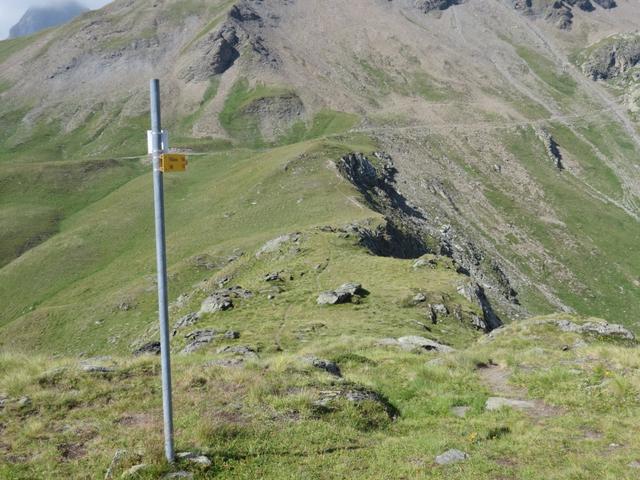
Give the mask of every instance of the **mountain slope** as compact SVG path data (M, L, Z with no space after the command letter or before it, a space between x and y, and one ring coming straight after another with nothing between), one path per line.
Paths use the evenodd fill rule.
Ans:
M31 35L47 28L54 27L66 23L79 15L88 11L89 9L76 2L65 2L46 7L30 7L21 18L17 24L10 28L9 38L14 38Z
M484 287L495 306L508 318L563 309L609 317L633 327L640 309L639 256L634 252L638 229L637 134L635 125L607 91L571 66L567 58L581 42L596 42L614 28L624 32L640 14L632 2L620 2L604 15L601 9L576 14L573 29L565 32L500 0L477 0L435 11L427 4L360 0L343 4L320 2L118 2L23 44L5 43L1 78L4 85L2 119L10 128L4 133L1 157L20 171L35 161L84 160L143 154L147 104L146 79L157 74L163 78L165 119L175 145L209 151L231 144L261 148L290 143L348 129L368 137L390 154L397 170L396 185L413 210L403 212L379 199L369 198L394 227L415 238L419 254L429 251L450 255ZM68 210L52 212L39 230L9 225L18 241L4 256L5 264L62 228ZM25 218L46 211L46 200L40 196L31 203L13 202ZM8 285L20 285L21 270L8 264L1 272ZM13 306L1 322L14 322L31 304L12 302ZM2 167L7 182L13 182L18 172ZM92 272L87 265L74 274L81 278ZM35 298L49 295L37 289Z

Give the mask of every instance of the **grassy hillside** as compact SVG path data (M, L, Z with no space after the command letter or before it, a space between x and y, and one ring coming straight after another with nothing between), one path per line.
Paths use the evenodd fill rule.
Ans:
M637 346L560 331L555 322L560 319L577 321L571 317L550 317L518 323L479 341L459 322L447 320L432 333L399 318L388 321L382 299L392 300L399 294L392 279L384 284L371 284L371 294L358 305L328 306L323 324L311 323L294 308L278 322L266 321L274 309L264 305L265 316L246 317L241 323L221 312L193 327L240 328L239 340L220 340L192 355L174 355L176 431L177 449L206 454L213 462L208 468L182 460L171 469L162 460L161 411L156 358L127 359L116 357L79 361L4 354L0 359L0 382L3 386L1 477L9 479L52 478L102 478L111 464L112 478L118 478L134 465L144 464L132 478L153 479L173 470L189 471L199 479L357 478L492 479L498 478L557 479L577 478L636 479L639 458L635 430L640 389ZM413 352L379 344L380 337L413 334L444 338L463 350L446 354ZM342 378L313 367L304 358L311 354L337 363ZM437 465L434 457L453 447L469 455L465 461L449 465ZM247 358L214 352L222 345L249 345L259 353ZM507 397L525 402L526 407L490 410L491 397ZM439 268L409 275L418 284L452 276ZM390 271L411 273L410 261L383 260L396 263ZM342 396L346 392L367 392L367 399L353 402ZM364 274L358 268L332 277L336 280ZM349 247L335 245L333 252L356 253ZM88 365L106 367L104 372L86 370ZM287 287L304 296L304 288ZM281 342L285 352L272 348ZM370 315L357 321L362 310Z

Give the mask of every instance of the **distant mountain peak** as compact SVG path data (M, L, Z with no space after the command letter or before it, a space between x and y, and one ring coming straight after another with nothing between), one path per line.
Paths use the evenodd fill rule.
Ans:
M37 6L28 8L18 23L11 28L9 38L14 38L33 34L44 29L60 25L69 21L90 9L75 1L68 1L66 2L59 2L49 6Z

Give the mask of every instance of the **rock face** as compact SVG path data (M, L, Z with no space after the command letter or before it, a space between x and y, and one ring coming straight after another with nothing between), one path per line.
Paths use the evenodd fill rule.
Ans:
M60 3L46 7L33 7L29 8L17 24L11 28L9 38L15 38L30 35L38 32L44 29L60 25L69 21L83 13L87 12L89 9L76 2L70 1L71 2Z
M542 128L536 128L536 134L543 143L548 157L551 160L558 170L563 170L564 166L562 162L562 155L559 148L558 144L548 131Z
M517 10L527 14L538 15L543 15L546 20L556 25L558 28L566 30L571 28L574 20L574 9L576 8L584 12L591 12L596 9L594 3L605 9L610 9L617 6L615 0L539 0L535 1L531 0L511 0L513 7Z
M408 202L404 195L397 190L396 177L397 171L391 157L384 152L374 152L371 159L364 154L355 152L344 156L337 162L338 171L359 190L371 208L385 216L386 226L374 230L354 225L353 230L361 239L361 243L377 255L401 258L417 258L429 253L453 258L459 272L471 276L477 286L476 293L471 295L483 306L484 322L488 330L499 327L502 323L492 306L484 288L479 284L485 285L493 292L492 300L498 299L503 307L516 308L519 304L517 295L502 267L495 261L485 262L486 255L474 244L465 239L452 226L437 224ZM428 265L428 260L418 258L414 264L416 269Z
M421 10L426 13L436 10L445 10L455 5L459 5L465 2L467 0L419 0L415 2L417 8Z
M609 80L622 75L626 72L640 63L640 35L621 35L603 43L592 50L582 64L581 68L584 73L593 80Z
M229 10L227 19L218 30L208 35L197 43L194 48L198 54L199 60L183 68L180 76L188 82L198 82L205 81L214 76L222 74L231 68L240 56L240 52L244 47L257 54L262 63L278 63L277 59L265 45L262 36L258 33L263 26L263 20L249 0L241 0Z

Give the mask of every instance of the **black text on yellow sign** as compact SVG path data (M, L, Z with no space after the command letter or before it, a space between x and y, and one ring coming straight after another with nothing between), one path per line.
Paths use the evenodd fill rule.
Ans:
M182 154L162 154L161 157L160 167L160 171L167 173L182 172L186 171L188 162L186 156Z

